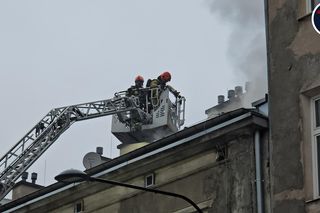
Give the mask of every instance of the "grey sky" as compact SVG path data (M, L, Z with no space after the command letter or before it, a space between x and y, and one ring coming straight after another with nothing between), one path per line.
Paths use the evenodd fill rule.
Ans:
M172 74L171 85L181 92L186 98L186 126L206 118L203 111L216 104L217 95L224 94L238 84L243 85L247 79L247 75L240 75L235 72L235 66L238 62L230 52L230 36L234 36L235 22L227 20L211 9L217 1L171 0L154 1L146 0L88 1L82 0L46 1L48 0L4 1L0 2L0 109L2 114L0 126L1 138L1 157L11 147L52 108L62 106L104 99L112 98L114 93L128 88L137 74L143 75L145 79L157 77L163 70L169 70ZM88 151L94 151L96 146L104 146L104 156L115 157L119 154L115 149L117 141L110 133L111 116L90 121L85 121L75 124L28 170L39 172L39 184L44 184L44 172L46 163L46 184L52 183L54 175L70 167L83 169L82 158ZM244 42L251 42L241 35L238 42L234 43L235 48L245 49ZM264 45L263 35L256 43ZM255 30L248 26L246 30Z

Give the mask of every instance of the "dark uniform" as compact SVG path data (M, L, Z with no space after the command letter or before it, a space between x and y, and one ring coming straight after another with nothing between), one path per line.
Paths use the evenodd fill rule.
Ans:
M127 97L133 96L138 97L139 101L139 105L141 109L145 110L146 102L146 94L143 89L143 84L144 80L142 76L137 76L135 80L135 85L134 85L127 89L126 94Z

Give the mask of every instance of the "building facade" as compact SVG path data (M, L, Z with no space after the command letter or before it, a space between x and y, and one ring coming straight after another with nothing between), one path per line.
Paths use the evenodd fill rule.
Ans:
M263 194L269 194L268 146L268 121L266 117L253 109L238 109L210 119L198 124L188 127L174 134L87 170L88 174L97 177L172 192L186 196L194 202L205 212L223 212L254 213L258 212L258 208L263 208L267 210L270 205L270 197ZM145 213L150 212L157 213L170 212L183 213L196 211L190 204L181 199L166 196L123 187L91 182L84 182L77 184L71 184L57 183L39 190L0 207L0 212L78 212Z
M267 25L268 69L270 135L271 194L273 213L289 212L294 213L311 212L320 212L320 168L320 153L319 118L320 108L319 102L320 92L320 36L313 28L311 22L311 9L320 1L312 0L266 0Z

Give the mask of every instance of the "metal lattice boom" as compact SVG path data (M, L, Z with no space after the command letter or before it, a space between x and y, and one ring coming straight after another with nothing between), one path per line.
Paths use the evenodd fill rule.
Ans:
M53 109L46 115L17 143L0 159L0 200L4 198L6 194L10 192L15 182L22 174L25 171L58 139L61 134L71 126L74 122L84 120L110 115L133 110L139 110L135 97L128 97L117 94L114 98L110 99L86 103L58 108Z

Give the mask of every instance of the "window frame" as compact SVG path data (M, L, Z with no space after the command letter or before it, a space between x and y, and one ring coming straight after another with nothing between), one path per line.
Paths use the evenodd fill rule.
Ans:
M305 0L306 4L306 14L308 14L312 12L312 6L313 2L312 4L313 0Z
M317 0L306 0L306 13L309 14L307 13L312 13L313 10L316 6L315 1Z
M74 205L74 213L79 213L84 212L84 201L83 200L79 200L75 202ZM79 212L77 209L77 205L80 204L81 205L81 209Z
M151 174L146 175L144 179L144 185L146 188L153 187L155 184L155 174L153 173L149 173ZM148 182L148 178L151 177L152 179L152 183L151 184L147 184Z
M317 128L316 123L316 109L315 105L316 101L320 100L320 95L316 96L311 99L311 135L312 141L311 139L312 145L311 143L312 151L312 163L313 183L313 197L316 198L320 198L319 182L320 182L319 178L320 178L319 166L318 164L320 156L320 151L318 154L318 143L317 139L318 135L320 138L320 124Z

